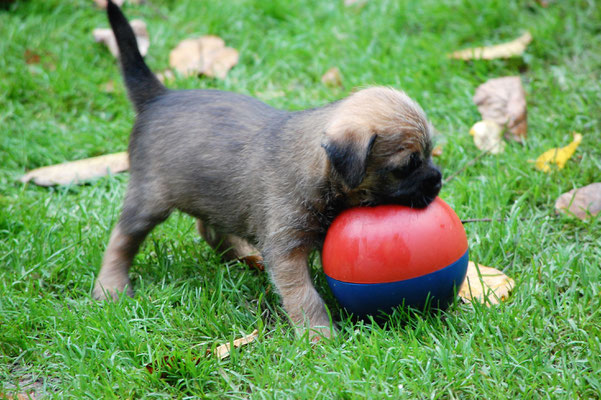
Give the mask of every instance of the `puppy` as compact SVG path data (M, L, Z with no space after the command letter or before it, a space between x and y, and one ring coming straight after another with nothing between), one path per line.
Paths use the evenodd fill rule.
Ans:
M374 87L358 91L347 98L319 108L295 112L277 110L249 96L214 90L192 90L174 91L166 89L148 68L138 50L134 34L120 9L109 1L108 16L119 46L121 66L129 96L138 114L129 143L130 179L120 218L112 233L94 289L94 296L99 299L115 297L122 291L132 294L128 271L142 241L149 232L177 209L197 218L200 232L210 244L231 259L251 252L260 253L291 320L296 324L329 335L329 321L323 301L313 286L307 263L308 254L314 249L320 249L327 229L334 217L343 209L360 205L399 204L425 208L437 195L441 187L441 174L431 161L431 128L422 109L404 93L390 88Z

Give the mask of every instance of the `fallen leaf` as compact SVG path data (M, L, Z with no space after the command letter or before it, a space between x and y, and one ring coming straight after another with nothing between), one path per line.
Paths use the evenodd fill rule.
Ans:
M201 48L200 49L199 39L185 39L178 44L170 53L169 58L169 63L171 67L175 68L178 73L185 76L198 74L202 70L203 64Z
M466 60L481 59L489 60L501 58L509 58L522 55L528 45L532 40L532 36L529 32L525 32L522 36L512 41L496 45L483 47L470 48L453 52L447 56L450 58Z
M326 71L326 72L321 78L321 82L327 86L334 87L341 87L342 85L342 79L340 71L337 67L333 67Z
M344 5L348 7L349 6L359 5L363 5L368 2L366 1L368 0L344 0Z
M157 78L161 83L165 84L166 82L173 81L175 78L174 72L168 69L162 72L159 72L155 74Z
M568 145L561 148L553 148L544 152L544 153L539 156L535 162L535 166L539 171L548 172L551 170L550 164L556 164L559 170L563 169L566 163L572 156L582 140L582 135L579 133L574 133L574 140Z
M31 181L37 185L44 186L79 184L92 179L104 176L110 173L117 173L125 171L129 168L128 154L125 152L84 159L40 168L30 171L19 180L24 183Z
M214 350L214 354L221 360L229 356L231 349L231 345L233 344L234 347L237 348L250 343L257 339L258 335L258 330L255 329L252 333L242 338L237 339L233 341L233 343L226 343L219 346Z
M492 154L498 154L503 152L505 148L505 143L502 138L503 128L495 122L490 120L482 120L473 125L469 132L474 138L474 143L478 149L489 152Z
M105 9L107 6L108 1L106 0L94 0L97 6L103 9ZM113 0L113 3L120 7L122 6L125 0Z
M106 82L100 86L101 90L106 93L113 93L115 90L115 82L112 80Z
M508 129L514 135L507 138L522 142L527 133L527 113L525 92L521 80L519 76L509 76L511 77L494 78L480 85L476 90L473 100L482 116L482 120L491 120Z
M30 393L20 393L14 396L13 395L9 395L2 393L0 393L0 399L13 400L34 400L36 399L34 391Z
M26 49L24 54L25 62L30 65L32 64L36 64L40 63L41 58L40 54L39 54L32 50L28 49Z
M220 79L225 79L230 69L238 63L239 57L238 51L234 48L226 47L226 48L212 53L205 58L205 65L202 73L207 76L212 77L216 77Z
M134 32L138 46L138 48L142 56L146 55L150 44L148 31L145 22L138 19L136 19L129 22ZM104 43L109 49L113 56L118 57L119 51L115 37L111 29L105 28L97 28L93 30L93 36L96 42Z
M555 207L556 212L559 213L571 214L582 220L586 220L592 216L598 215L601 211L601 183L594 183L583 187L574 189L568 192L563 194L556 200Z
M513 289L515 285L514 280L508 277L497 269L474 263L469 260L466 278L458 293L461 299L466 303L477 301L488 305L497 304L501 301L506 300Z
M441 156L443 152L443 148L442 145L436 145L432 151L431 156L434 157L439 157Z
M219 346L212 353L221 360L230 356L231 346L233 343L234 348L238 348L244 345L246 345L254 341L258 338L258 330L255 329L251 334L235 340L231 343L227 343ZM163 365L168 368L172 368L178 364L178 359L174 357L164 356L162 360ZM148 364L145 367L150 374L154 373L160 363L156 361ZM201 361L201 358L195 356L191 361L197 366ZM162 373L160 377L162 379L166 378L168 374ZM207 350L207 355L211 354L210 350Z
M238 62L239 58L238 51L229 47L225 47L225 42L220 37L212 35L208 35L197 38L182 40L170 53L169 58L169 65L182 75L186 76L202 74L212 77L217 77L223 79L227 76L228 71Z

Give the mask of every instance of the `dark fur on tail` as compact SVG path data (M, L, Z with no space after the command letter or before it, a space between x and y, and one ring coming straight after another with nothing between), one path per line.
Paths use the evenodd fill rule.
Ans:
M167 89L162 85L148 67L139 51L134 33L129 23L119 7L109 0L107 6L107 14L119 48L120 60L126 86L128 90L129 96L137 112L141 112L148 101L166 92Z

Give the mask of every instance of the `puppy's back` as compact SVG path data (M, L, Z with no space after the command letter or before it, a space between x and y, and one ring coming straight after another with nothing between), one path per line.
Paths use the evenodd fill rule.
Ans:
M239 215L262 199L249 198L250 186L255 188L263 184L257 178L263 175L270 147L282 141L274 138L282 133L278 128L289 116L288 112L273 108L249 96L215 90L184 90L168 92L151 100L138 115L131 137L129 146L131 179L134 184L143 185L156 192L169 208L176 208L216 225L238 225L246 222ZM257 148L266 150L264 154L256 154ZM248 231L248 226L240 226L239 231Z

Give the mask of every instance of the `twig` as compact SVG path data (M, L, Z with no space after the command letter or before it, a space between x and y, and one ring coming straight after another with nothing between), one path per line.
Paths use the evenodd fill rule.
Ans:
M471 219L467 219L463 220L460 221L464 224L466 223L483 222L503 222L507 220L508 219L500 218L495 218L497 219L489 218L475 218Z
M466 219L460 221L464 224L466 223L483 222L506 222L512 220L509 218L469 218L471 219ZM522 221L529 221L544 218L551 217L547 215L544 216L534 217L527 217L517 218L517 220Z

